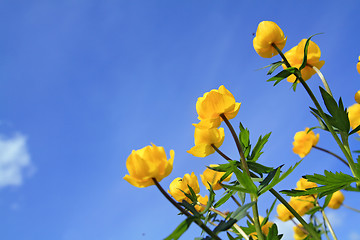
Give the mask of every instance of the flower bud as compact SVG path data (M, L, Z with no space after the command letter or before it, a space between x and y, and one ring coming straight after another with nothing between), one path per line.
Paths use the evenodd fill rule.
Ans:
M190 186L196 194L200 192L199 184L196 176L192 171L191 175L187 174L185 174L183 178L175 178L171 183L169 187L168 193L172 195L178 202L182 202L182 200L184 200L189 201L189 200L184 193L189 194L190 194L190 190L188 186Z
M340 190L335 192L334 192L332 196L328 205L329 208L336 209L340 208L340 207L342 204L344 200L344 196L342 192Z
M257 29L255 38L253 40L253 45L255 50L261 57L266 58L270 58L278 54L277 50L271 45L274 44L281 50L283 49L286 43L286 37L284 37L284 34L280 27L275 23L271 21L263 21L261 22L260 22Z
M294 137L293 148L293 152L303 158L308 154L312 148L312 147L316 145L319 139L319 134L315 135L313 131L309 131L309 128L306 128L305 131L301 131L296 133Z

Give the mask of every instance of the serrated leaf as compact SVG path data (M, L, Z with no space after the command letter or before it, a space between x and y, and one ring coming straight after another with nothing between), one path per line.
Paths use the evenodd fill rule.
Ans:
M241 122L240 121L239 128L240 129L239 138L240 144L243 150L246 159L250 151L251 147L250 142L250 137L249 139L250 134L248 129L243 126Z
M262 153L261 151L266 143L267 143L269 136L270 138L271 132L267 134L264 137L260 136L257 143L256 144L251 154L248 158L249 161L254 161L254 162L258 160L258 159Z
M350 187L350 184L357 181L357 179L349 175L339 172L333 173L325 170L323 175L318 174L310 175L306 175L302 177L312 182L314 182L323 186L311 188L306 190L294 190L296 189L288 190L279 191L289 196L298 196L318 194L319 198L321 198L325 196L333 193L341 189Z
M200 215L192 204L189 203L185 200L184 199L181 203L181 205L185 207L188 210L195 216L193 217L200 217Z
M284 173L280 176L280 168L278 168L276 173L271 182L267 185L260 189L258 195L260 195L264 193L272 188L277 184L287 177L302 161L301 159L300 161L296 163L293 167L291 167Z
M175 240L179 239L184 232L189 228L191 224L195 219L194 217L189 217L186 219L178 225L178 227L167 237L163 240Z
M207 212L212 205L214 201L215 197L215 192L214 192L212 187L211 184L208 184L209 188L210 186L209 193L208 201L203 211L200 212L200 214L203 214Z
M283 235L283 234L278 235L278 229L276 224L275 223L269 228L269 232L267 236L266 235L266 240L281 240L281 239Z

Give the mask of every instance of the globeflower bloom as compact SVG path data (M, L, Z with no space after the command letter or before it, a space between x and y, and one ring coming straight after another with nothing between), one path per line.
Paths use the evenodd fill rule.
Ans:
M302 240L306 238L308 236L304 230L303 226L301 225L303 224L299 224L299 225L293 227L294 233L294 240Z
M308 181L307 179L303 178L302 178L297 182L297 186L296 190L304 190L316 187L319 186L316 183Z
M209 185L211 185L213 190L218 190L222 188L222 187L219 181L220 181L221 177L226 173L224 172L220 172L207 168L206 168L202 175L200 175L202 182L207 189L211 189ZM224 179L224 181L229 181L232 175L231 173L229 176ZM215 167L219 165L217 165L210 165L210 167Z
M300 196L298 197L291 197L290 201L288 202L291 207L301 216L305 215L310 209L314 207L314 198L311 196ZM286 221L291 220L294 216L283 204L279 204L277 207L277 211L278 217L281 221Z
M354 129L358 126L360 125L360 104L357 103L351 106L347 109L348 113L349 120L350 122L350 126ZM360 135L360 131L356 132Z
M239 110L241 103L237 103L234 97L231 92L226 89L222 84L218 90L214 89L209 92L206 92L203 96L198 98L196 105L196 109L198 114L198 118L201 122L202 128L213 127L219 127L222 120L220 116L221 114L225 115L227 119L231 119L235 117Z
M268 235L270 227L271 228L273 224L274 223L269 221L265 223L261 228L262 233L266 236ZM252 232L254 233L250 233L250 237L251 235L253 239L256 240L258 239L257 234L256 232ZM261 216L259 216L259 220L260 224L263 222L264 218Z
M318 69L320 69L324 65L325 61L320 61L321 53L320 49L317 44L316 44L310 40L308 47L307 58L307 62L305 67L301 71L301 75L304 81L305 81L311 78L311 76L315 74L317 72L311 67L314 66ZM300 68L304 58L304 50L307 39L302 39L298 45L294 47L284 54L286 58L292 67ZM290 75L287 79L288 82L295 82L296 78L294 75ZM284 69L287 68L285 65L283 65Z
M270 58L278 54L277 50L274 48L272 44L274 44L281 50L283 49L286 43L286 37L284 37L284 34L280 27L275 23L271 21L264 21L260 22L257 29L255 38L253 40L253 45L255 50L261 57L266 58Z
M345 198L342 192L340 190L333 193L333 194L328 205L328 207L334 209L338 209L342 204Z
M194 133L195 141L195 146L193 147L189 150L187 152L197 157L205 157L215 152L214 148L211 146L212 144L218 148L222 145L225 136L223 128L211 128L207 129L199 128L196 127L196 124L194 124L195 128L195 135Z
M360 57L359 55L359 60L356 66L358 72L360 75Z
M306 128L305 131L301 131L296 133L294 137L293 148L293 152L303 158L309 153L313 146L315 146L318 142L319 138L319 134L315 135L313 131L309 131L309 128Z
M153 144L151 146L147 146L141 149L137 150L133 150L127 159L126 165L129 175L125 175L124 179L134 186L141 188L149 186L154 184L153 177L159 182L164 178L170 174L173 168L174 152L172 149L170 152L170 159L168 160L165 152L163 147L159 147Z
M200 191L198 180L195 174L192 171L191 175L187 174L185 174L183 178L175 178L170 184L169 188L168 193L172 195L178 202L182 202L182 200L184 200L189 201L189 200L184 193L185 192L186 194L190 194L190 191L188 187L189 185L197 195Z

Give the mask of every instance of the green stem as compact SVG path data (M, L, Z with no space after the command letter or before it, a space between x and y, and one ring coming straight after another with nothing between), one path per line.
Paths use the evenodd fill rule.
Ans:
M301 224L302 222L303 227L316 239L319 239L317 234L305 221L287 202L275 189L271 188L269 191L272 193L275 198L276 198L285 205L286 208L291 212L292 212L295 217L296 218L298 219ZM219 150L219 149L212 145L216 152L217 152L223 157L227 160L231 160L231 158L230 158ZM251 177L254 177L259 178L254 173L251 173ZM296 214L293 213L294 211ZM284 204L285 203L287 204Z
M344 159L332 152L323 148L317 146L313 146L313 148L314 148L327 153L335 157L345 164L345 165L349 167L349 165Z
M309 87L303 79L300 74L296 72L295 74L294 74L303 86L306 91L315 105L319 113L319 114L324 121L328 129L333 137L345 156L348 161L350 168L352 172L353 176L358 177L355 173L354 171L355 167L355 164L349 151L346 149L345 144L343 144L337 135L325 114L319 103L313 93ZM282 58L285 64L288 68L291 67L291 66L282 52L274 43L272 45L278 52Z
M331 224L330 223L330 222L325 213L323 209L321 209L322 217L323 215L324 220L328 226L329 228L329 230L334 240L337 240L337 238Z
M353 211L360 213L360 210L349 206L344 204L341 205Z
M294 210L282 196L273 189L268 190L286 207L303 226L306 230L314 239L321 240L318 235L316 231L310 226L306 223L304 219Z
M193 216L192 215L184 209L172 198L168 195L168 194L162 187L155 178L152 178L152 179L154 183L163 195L182 213L186 216L189 217ZM194 219L195 223L207 233L214 239L218 240L222 240L212 231L199 219Z
M243 172L244 170L251 179L251 176L241 145L237 135L234 129L229 121L224 114L220 114L220 116L226 124L230 131L232 135L238 149L242 166ZM263 234L261 230L261 226L259 220L258 210L257 203L257 196L254 194L250 194L251 198L251 201L254 201L255 203L252 207L254 218L254 223L257 234L259 240L263 240L265 239Z

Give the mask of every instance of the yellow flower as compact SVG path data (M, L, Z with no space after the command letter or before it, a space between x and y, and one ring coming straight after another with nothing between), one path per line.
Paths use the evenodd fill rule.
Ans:
M196 176L192 171L191 175L187 174L185 174L183 178L175 178L171 183L169 187L168 193L172 195L178 202L182 202L182 200L184 200L189 201L189 200L184 193L190 194L190 190L189 190L188 186L190 186L196 194L200 192L199 184Z
M344 196L342 192L340 190L333 193L333 194L328 205L328 207L334 209L338 209L342 204L344 200Z
M360 104L360 90L356 92L355 97L354 97L356 102Z
M278 217L280 220L285 222L286 221L290 220L295 216L284 206L286 205L280 204L277 207L277 211Z
M293 152L303 158L309 153L312 147L316 145L319 139L319 134L315 135L313 131L308 132L309 128L306 128L305 131L301 131L296 133L294 137L293 148Z
M360 104L357 103L349 107L347 111L348 111L348 115L350 123L350 126L354 129L358 126L360 125ZM356 132L360 135L360 131Z
M297 186L296 190L305 190L311 188L317 187L317 184L313 182L311 182L304 178L302 178L297 182Z
M303 224L299 224L299 225L293 227L294 233L294 240L300 240L304 239L308 236L302 225Z
M220 172L207 168L206 168L202 175L200 175L202 182L206 187L208 189L210 189L209 183L212 186L213 190L218 190L222 188L222 187L219 182L221 178L225 173L226 172ZM231 177L232 174L230 174L226 179L225 177L224 181L229 181ZM219 165L217 165L210 165L210 167L215 167Z
M204 205L206 206L208 202L208 198L207 194L205 197L203 197L200 195L196 196L198 197L197 199L200 204L203 204L201 205L197 205L199 204L195 205L195 209L199 212L203 211L206 208L203 206L202 205Z
M159 182L171 173L173 167L174 153L173 149L170 152L170 159L168 160L165 152L163 147L159 147L153 144L151 146L147 146L141 149L137 150L133 150L127 159L126 165L129 175L125 175L124 179L134 186L141 188L149 186L154 184L152 178L154 178Z
M359 55L359 60L356 66L357 70L359 73L360 75L360 57Z
M266 236L268 235L270 227L271 228L273 224L274 223L269 221L265 223L261 228L262 233ZM258 239L257 237L257 233L255 232L249 234L254 240ZM259 220L260 224L263 222L264 218L261 216L259 216Z
M266 58L270 58L278 54L277 50L272 46L273 42L281 51L283 49L286 43L286 37L284 37L284 34L280 27L275 23L271 21L263 21L261 22L260 22L257 29L255 38L253 40L253 45L256 52L262 57Z
M219 114L224 114L227 119L231 119L235 117L239 110L241 103L237 103L233 95L222 85L221 85L218 90L214 89L209 92L206 92L203 97L199 97L196 104L196 108L200 122L202 128L219 127L222 120Z
M304 81L305 81L311 78L311 76L315 74L315 70L313 70L312 66L314 66L319 69L324 65L325 61L320 61L321 52L319 46L313 42L311 40L309 43L307 57L307 63L306 67L301 70L301 75ZM298 45L294 47L284 54L286 58L292 67L294 67L299 68L303 62L304 54L305 42L306 44L307 39L302 39ZM294 75L290 75L287 79L288 82L293 82L297 79ZM288 68L284 65L283 66L284 68Z
M194 124L195 128L195 135L194 133L195 141L195 146L193 147L189 150L187 152L197 157L205 157L215 152L214 148L210 145L214 144L218 149L221 146L224 140L225 135L224 134L224 129L222 128L212 128L206 129L196 127L196 124Z
M302 216L312 208L314 207L314 198L311 196L300 196L298 197L292 197L288 203L300 216ZM281 221L286 221L291 220L294 216L283 204L279 204L277 207L277 211L278 217Z

